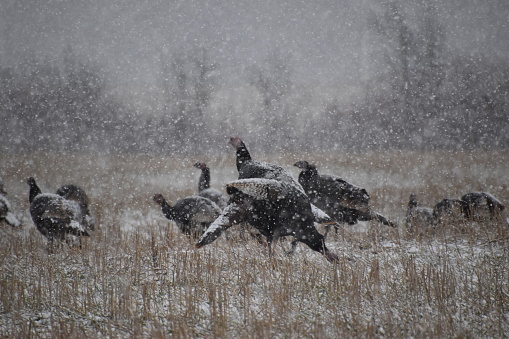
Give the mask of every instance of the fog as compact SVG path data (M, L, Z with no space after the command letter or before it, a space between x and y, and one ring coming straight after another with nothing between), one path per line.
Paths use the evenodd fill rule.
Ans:
M509 146L507 114L509 91L509 3L505 1L392 1L381 3L373 0L296 2L290 1L93 1L2 1L0 8L0 65L2 69L2 105L0 118L6 131L0 141L10 150L62 149L89 150L105 144L113 151L158 151L170 145L176 150L199 137L206 145L223 140L227 135L236 134L258 141L262 147L284 141L295 146L366 148L505 147ZM73 131L72 138L51 128L61 123ZM31 140L33 133L43 137Z

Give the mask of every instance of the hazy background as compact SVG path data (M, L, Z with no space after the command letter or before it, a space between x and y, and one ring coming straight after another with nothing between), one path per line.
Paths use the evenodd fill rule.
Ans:
M133 1L7 1L0 2L0 120L2 149L13 151L53 150L60 151L157 152L194 152L196 147L209 151L225 143L228 136L237 134L260 148L320 150L334 148L361 149L410 148L508 148L509 141L509 2L505 0L391 1L359 0L335 1Z

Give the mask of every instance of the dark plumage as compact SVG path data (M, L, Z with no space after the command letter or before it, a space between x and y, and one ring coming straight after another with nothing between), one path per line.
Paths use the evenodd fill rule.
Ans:
M34 178L30 177L27 181L29 188L30 213L33 221L37 229L47 238L50 243L53 243L54 239L61 240L65 240L67 235L79 236L90 236L81 223L82 218L81 209L78 203L72 200L68 200L57 194L43 193L37 185Z
M272 246L282 236L293 236L296 241L304 243L313 250L321 253L331 262L338 260L337 256L328 250L324 242L324 237L314 228L314 217L308 197L294 186L282 181L271 179L241 179L227 184L227 192L230 196L230 203L223 211L221 215L210 226L195 246L199 248L212 242L225 230L235 224L245 222L256 228L260 233L266 237L269 247L269 254L272 255Z
M6 197L7 193L5 190L2 178L0 176L0 222L4 221L8 224L14 227L19 227L21 224L17 217L12 213L12 210L10 202Z
M297 187L302 190L302 188L293 178L289 173L280 166L274 164L256 161L251 158L251 156L244 143L239 137L230 137L230 144L236 149L236 165L239 174L238 179L259 178L273 179L285 182L289 184Z
M491 194L486 192L472 192L466 194L461 197L461 199L464 203L464 209L465 217L471 219L488 218L492 219L498 217L505 208L501 201L496 198Z
M228 200L219 190L210 187L210 170L206 163L201 162L197 162L193 166L201 170L201 174L199 179L198 190L198 194L203 197L207 198L213 201L222 209L227 206Z
M298 179L305 192L310 198L312 203L327 213L333 219L338 222L351 224L355 224L359 221L376 220L386 225L394 227L395 225L380 214L371 210L369 203L369 195L365 189L351 184L337 176L319 174L315 165L311 164L306 161L298 161L294 165L302 170Z
M256 161L251 158L251 156L244 143L239 137L230 137L230 144L236 149L236 164L239 174L238 179L258 178L273 179L284 182L294 187L298 190L304 193L302 186L284 169L280 166L274 164ZM312 203L311 208L316 222L321 223L334 223L333 219L328 216L326 212L317 207Z
M221 209L212 201L206 198L199 196L191 196L178 200L173 206L169 205L161 194L155 194L153 200L160 205L164 216L168 219L174 221L182 232L187 235L198 236L202 235L207 228L221 213Z
M5 190L4 181L3 183L3 179L0 175L0 194L5 195L8 193Z
M75 185L69 184L71 185L65 185L59 188L56 192L56 194L61 196L68 200L76 201L80 206L82 218L81 223L87 230L93 231L95 228L95 223L93 219L90 214L89 205L89 199L87 195L84 190L80 187Z
M409 200L406 218L406 225L408 229L413 229L414 227L424 229L434 225L435 224L435 220L433 216L433 209L428 207L420 207L417 202L415 194L411 194Z
M434 206L433 211L433 219L436 224L445 222L450 221L454 221L461 220L465 216L466 212L467 204L463 200L450 198L445 198Z

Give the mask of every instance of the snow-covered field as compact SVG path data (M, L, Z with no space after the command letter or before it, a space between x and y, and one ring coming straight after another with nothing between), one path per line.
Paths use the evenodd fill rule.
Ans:
M196 192L199 171L191 166L196 160L209 163L212 173L212 185L217 188L236 178L233 151L212 157L70 155L44 154L2 154L1 171L12 207L24 224L21 230L0 224L0 337L151 337L321 337L506 337L509 333L509 228L506 221L477 223L456 222L426 234L407 234L403 221L409 195L414 192L422 205L431 206L444 197L457 197L472 191L489 191L507 205L509 201L509 152L395 152L360 154L267 155L250 150L255 159L281 164L296 177L299 171L291 165L298 160L314 161L321 172L335 174L368 190L374 209L399 223L398 230L372 223L344 227L338 233L330 232L326 245L341 257L334 266L318 254L300 244L292 257L284 254L290 243L282 241L271 260L267 255L267 249L253 240L241 240L239 231L233 230L230 239L221 238L202 249L194 249L194 242L178 232L174 224L165 219L151 197L161 192L170 202ZM28 187L25 182L28 176L35 176L43 192L54 192L63 184L74 183L84 187L92 201L91 209L99 228L79 249L65 246L51 253L47 252L45 240L34 227L28 213Z

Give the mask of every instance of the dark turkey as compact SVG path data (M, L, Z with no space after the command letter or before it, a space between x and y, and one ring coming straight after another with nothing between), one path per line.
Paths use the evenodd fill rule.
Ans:
M88 197L84 190L80 187L76 185L71 184L69 185L65 185L59 188L56 192L56 194L61 196L68 200L76 201L80 206L82 218L81 223L87 230L93 231L95 228L95 223L93 218L91 217L89 207L90 202Z
M12 213L11 202L6 198L7 193L4 186L2 178L0 176L0 224L3 220L8 224L14 227L19 227L21 224L17 217Z
M434 206L433 211L433 219L436 224L448 222L461 220L466 215L467 211L466 212L467 204L463 200L450 198L445 198Z
M161 206L162 213L166 218L175 222L177 226L184 234L198 237L202 235L212 222L221 215L221 209L214 202L209 199L199 196L191 196L177 200L173 206L169 205L161 194L156 194L153 198L154 201Z
M273 179L285 182L289 184L298 187L301 191L302 188L287 171L280 166L274 164L256 161L251 158L251 156L244 143L239 137L230 137L230 144L236 149L236 165L239 174L238 179L259 178Z
M225 230L235 224L246 222L261 232L267 239L269 250L269 255L272 255L272 248L280 236L293 236L296 241L304 243L313 250L322 254L332 263L339 258L327 248L324 242L324 238L316 229L314 225L314 217L308 197L293 185L280 180L255 178L253 179L241 179L227 184L227 192L230 196L230 204L224 209L222 213L210 226L197 243L195 247L199 248L211 243Z
M51 245L55 239L60 240L66 240L68 235L79 237L89 235L81 223L82 219L81 209L79 205L76 201L66 199L60 195L48 193L42 193L40 189L37 185L34 178L30 177L27 181L29 188L30 213L33 221L36 227L48 240Z
M281 181L293 186L298 190L304 193L302 186L284 169L280 166L273 164L253 160L243 141L238 137L230 137L230 144L236 149L236 164L239 174L238 179L258 178L273 179ZM329 217L326 212L317 207L312 202L311 206L315 221L319 223L330 224L335 224L334 220Z
M481 219L486 218L493 219L500 216L501 212L505 209L505 206L495 197L491 194L486 192L473 192L463 195L461 198L465 205L464 209L465 217L471 219Z
M319 174L315 165L311 164L306 161L298 161L293 165L302 170L298 179L305 192L310 198L311 202L319 208L326 212L331 218L340 223L354 224L360 221L376 220L388 226L395 227L395 224L380 214L371 210L369 203L369 195L365 189L349 183L338 176Z
M227 206L228 200L219 190L210 187L210 170L206 163L201 162L197 162L193 166L201 170L198 186L198 195L209 199L214 202L222 209Z
M435 225L435 220L433 216L433 209L428 207L422 207L418 205L415 194L411 194L409 200L406 218L406 225L409 230L413 230L414 228L423 229L428 228Z

